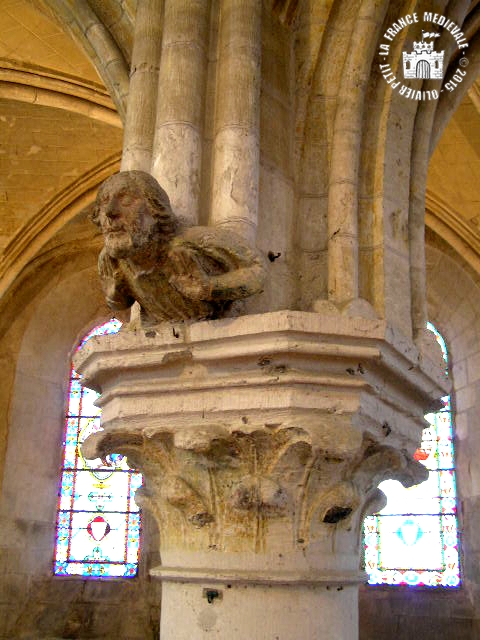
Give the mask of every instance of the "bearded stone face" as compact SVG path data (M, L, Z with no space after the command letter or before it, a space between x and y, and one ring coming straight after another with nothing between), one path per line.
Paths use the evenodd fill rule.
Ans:
M110 257L117 259L132 257L145 251L148 247L161 242L160 233L156 220L153 216L147 200L140 187L130 180L124 175L118 174L108 179L101 187L98 193L96 202L97 220L104 236L105 249Z

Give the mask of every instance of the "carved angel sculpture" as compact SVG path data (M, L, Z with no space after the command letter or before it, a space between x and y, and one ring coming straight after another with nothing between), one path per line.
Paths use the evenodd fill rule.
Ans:
M99 257L99 273L108 305L114 310L127 309L136 301L140 304L142 323L153 324L168 320L204 319L221 317L234 301L261 292L265 274L264 260L257 251L248 246L242 238L230 231L207 227L182 228L172 210L167 194L150 174L140 171L124 171L109 177L99 188L92 219L103 231L104 245Z

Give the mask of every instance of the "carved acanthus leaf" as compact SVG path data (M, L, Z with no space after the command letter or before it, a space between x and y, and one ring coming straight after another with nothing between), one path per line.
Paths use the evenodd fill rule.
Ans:
M114 451L127 454L146 476L147 480L142 499L143 505L152 511L165 535L174 537L180 528L192 527L191 538L195 540L194 530L202 529L199 540L206 536L218 548L227 543L223 531L237 531L242 544L259 545L259 536L267 536L266 522L280 518L290 521L294 537L304 545L321 536L322 527L337 526L348 529L354 515L354 522L374 498L378 504L377 483L389 477L395 477L408 484L423 479L423 467L410 460L407 453L378 444L370 435L362 437L348 422L337 440L327 440L310 424L301 429L297 421L293 427L287 423L265 426L245 425L245 432L236 425L209 423L168 431L149 428L134 435L118 430L96 433L84 443L84 452L96 457ZM320 432L326 426L320 422L316 426Z

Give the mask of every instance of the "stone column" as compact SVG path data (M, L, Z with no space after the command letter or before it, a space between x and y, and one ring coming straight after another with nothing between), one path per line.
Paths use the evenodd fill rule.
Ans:
M359 298L359 286L358 179L361 145L366 105L365 98L370 78L371 66L374 52L371 43L376 41L387 7L386 3L378 3L373 0L367 0L361 4L342 74L344 75L338 92L332 144L328 199L328 290L329 300L341 307L347 305Z
M155 107L158 85L158 79L162 34L161 16L162 0L137 0L134 41L130 74L129 91L124 136L121 170L125 171L134 169L148 172L151 164L155 118Z
M162 51L160 67L159 88L151 173L168 193L174 210L185 224L198 224L202 151L202 139L207 70L207 58L210 2L206 0L165 0Z
M145 485L137 495L142 508L150 510L159 526L161 563L152 573L163 581L161 640L198 640L204 638L308 640L355 640L358 636L357 587L366 577L360 569L361 528L364 515L382 505L378 482L393 477L408 485L424 479L425 469L413 460L427 407L446 391L442 368L422 357L413 345L383 321L292 311L279 312L177 326L165 325L146 331L127 331L90 340L76 357L75 368L83 374L85 384L101 392L103 430L84 444L84 454L91 458L114 451L123 453L144 472Z
M223 225L238 232L250 241L255 242L258 214L260 140L259 136L261 69L261 20L262 4L256 0L220 0L220 17L217 72L213 178L212 185L212 200L210 224Z

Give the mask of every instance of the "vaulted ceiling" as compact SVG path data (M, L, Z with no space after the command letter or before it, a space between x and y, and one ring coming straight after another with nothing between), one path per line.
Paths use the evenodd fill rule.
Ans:
M122 138L121 121L103 84L90 60L56 20L54 15L41 5L25 0L0 0L0 251L0 288L6 290L32 259L40 254L52 237L89 204L99 183L118 167Z

